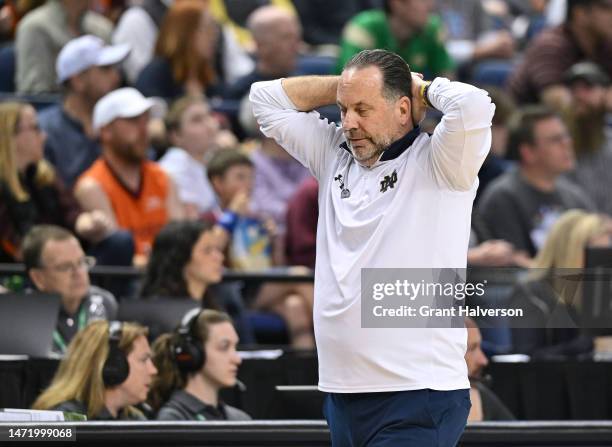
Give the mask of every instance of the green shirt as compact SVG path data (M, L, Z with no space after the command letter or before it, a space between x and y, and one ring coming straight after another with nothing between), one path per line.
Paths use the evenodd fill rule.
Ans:
M385 12L381 10L368 10L357 15L347 24L343 32L340 55L337 63L336 72L340 73L345 63L355 54L362 50L375 48L384 49L397 53L408 63L412 71L423 73L426 78L431 79L445 71L453 71L454 63L445 48L442 38L442 26L439 17L431 15L423 30L411 37L408 41L401 45L392 34Z

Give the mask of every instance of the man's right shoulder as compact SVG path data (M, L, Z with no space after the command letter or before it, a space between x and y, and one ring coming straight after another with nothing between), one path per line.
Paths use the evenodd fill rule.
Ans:
M105 177L110 174L106 172L103 163L98 159L84 172L80 175L75 184L75 192L90 192L93 190L100 190Z

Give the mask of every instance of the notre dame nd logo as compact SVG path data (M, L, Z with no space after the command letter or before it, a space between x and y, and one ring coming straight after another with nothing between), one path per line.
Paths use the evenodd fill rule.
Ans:
M394 188L394 186L398 179L396 170L394 170L391 175L386 175L380 182L380 187L381 185L380 191L384 193L385 192L390 188Z

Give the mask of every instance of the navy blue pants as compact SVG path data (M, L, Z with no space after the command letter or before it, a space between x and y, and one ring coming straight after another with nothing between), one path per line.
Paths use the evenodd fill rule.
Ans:
M401 446L430 447L455 447L464 430L471 405L468 389L445 391L436 391L428 389L421 390L378 393L333 393L327 395L324 405L324 413L330 429L333 447L396 447Z

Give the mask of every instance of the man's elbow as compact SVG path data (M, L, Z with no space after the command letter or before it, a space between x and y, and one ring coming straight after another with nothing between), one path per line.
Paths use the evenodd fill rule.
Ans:
M250 93L249 91L248 99L253 106L264 101L263 92L265 90L267 82L263 81L259 81L252 84L250 88Z
M243 112L245 108L250 108L250 113L255 119L257 123L259 123L269 101L267 101L265 96L264 91L266 87L265 82L257 82L252 84L248 97L248 101L243 101L241 107L241 112Z
M485 90L475 90L470 92L465 99L465 105L462 109L463 121L463 128L467 131L480 129L490 127L495 113L496 108Z

